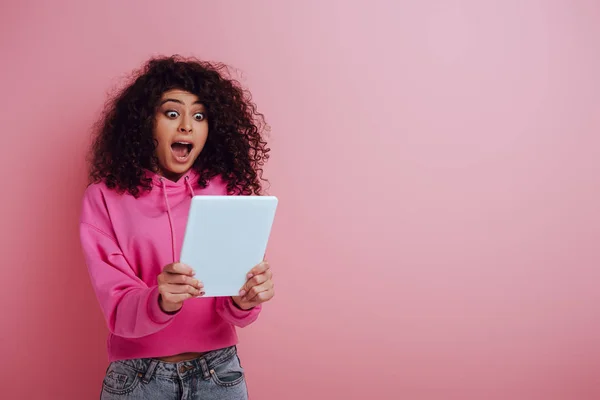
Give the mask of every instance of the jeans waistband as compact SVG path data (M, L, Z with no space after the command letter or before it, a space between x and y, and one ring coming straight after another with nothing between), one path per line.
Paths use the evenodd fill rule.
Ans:
M144 382L149 382L153 375L157 375L172 378L176 377L182 379L189 375L201 373L204 379L210 378L210 373L211 369L237 354L237 350L236 346L231 346L227 348L211 351L195 359L178 362L165 362L155 359L149 358L125 360L116 361L131 368L138 372Z

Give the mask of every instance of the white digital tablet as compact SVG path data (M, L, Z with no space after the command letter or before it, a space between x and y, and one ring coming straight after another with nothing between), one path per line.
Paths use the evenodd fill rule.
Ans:
M228 296L238 296L240 290L247 280L246 275L256 265L263 261L272 227L278 202L276 196L225 196L202 195L193 197L191 204L180 258L180 262L190 266L195 272L195 277L204 283L205 297Z

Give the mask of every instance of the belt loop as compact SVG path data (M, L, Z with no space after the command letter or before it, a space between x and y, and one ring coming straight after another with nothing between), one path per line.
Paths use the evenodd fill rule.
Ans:
M203 376L203 377L205 380L210 378L210 373L207 362L206 361L204 357L203 357L199 359L199 361L201 368Z
M152 359L143 377L142 381L146 384L150 381L158 364L158 360Z

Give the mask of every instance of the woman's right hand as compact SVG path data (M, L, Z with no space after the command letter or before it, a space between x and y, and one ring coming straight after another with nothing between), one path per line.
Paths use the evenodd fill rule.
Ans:
M173 263L164 267L161 273L157 276L159 295L159 304L162 310L167 313L173 313L178 311L183 305L184 301L194 297L200 296L204 294L202 282L192 277L194 273L191 267L181 263Z

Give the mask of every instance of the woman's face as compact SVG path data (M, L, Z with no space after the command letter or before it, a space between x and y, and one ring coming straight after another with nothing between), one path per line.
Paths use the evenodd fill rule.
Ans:
M157 142L156 155L159 162L157 173L175 182L190 169L206 143L208 132L208 123L204 106L200 103L196 95L182 90L174 89L164 93L159 103L155 117L154 138Z

